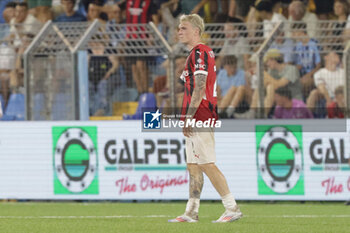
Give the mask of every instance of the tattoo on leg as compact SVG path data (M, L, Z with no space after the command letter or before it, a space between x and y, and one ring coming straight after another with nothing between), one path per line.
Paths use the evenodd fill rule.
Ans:
M203 178L203 174L204 173L200 172L195 176L192 174L190 174L190 198L198 198L199 200L202 190L204 181Z

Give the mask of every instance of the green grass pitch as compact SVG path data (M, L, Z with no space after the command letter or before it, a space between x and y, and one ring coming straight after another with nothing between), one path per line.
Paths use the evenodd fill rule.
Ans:
M0 233L33 232L57 233L98 232L105 233L109 232L120 233L148 232L153 233L202 233L206 232L215 233L224 233L229 232L242 233L246 232L253 233L265 232L270 233L298 232L307 233L333 233L350 232L350 206L346 206L342 203L308 203L280 202L273 204L268 204L261 202L239 202L244 217L236 222L215 224L210 222L220 217L224 210L220 202L202 202L199 215L200 221L196 223L168 223L167 220L183 213L185 202L136 203L96 202L77 203L73 202L14 202L2 202L0 206Z

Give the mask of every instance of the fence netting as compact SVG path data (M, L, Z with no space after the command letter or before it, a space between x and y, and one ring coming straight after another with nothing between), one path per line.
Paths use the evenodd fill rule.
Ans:
M143 99L147 100L146 106L154 106L165 110L176 107L181 107L183 91L183 83L179 80L189 51L187 47L178 42L177 38L167 38L153 24L104 24L96 21L92 23L48 23L44 26L40 25L0 25L0 82L2 105L6 107L12 93L26 94L27 108L27 118L34 120L66 120L79 119L79 107L82 103L79 96L81 80L87 83L88 111L88 116L111 116L127 114L126 119L135 119L137 102ZM345 113L347 91L345 76L347 72L348 55L344 54L349 38L349 30L347 24L334 21L320 21L312 26L303 22L285 22L281 25L261 23L251 24L237 23L207 24L202 40L213 49L216 59L219 115L223 118L322 118L343 117ZM22 57L26 50L26 57Z
M139 100L140 96L153 92L154 81L160 79L165 76L166 70L164 63L169 52L160 37L152 26L148 24L130 25L132 24L116 24L109 23L99 25L95 31L81 44L80 50L87 51L88 54L86 62L88 69L89 95L89 112L90 116L109 116L128 112L132 115L129 111L125 112L121 111L122 105L126 109ZM154 96L148 100L156 105ZM149 102L147 106L152 105ZM135 110L134 108L129 110Z
M75 82L76 70L77 66L73 52L74 48L87 30L90 24L81 22L79 23L49 23L42 32L41 36L33 43L28 54L27 62L28 66L27 84L28 118L32 120L71 120L76 119L76 111L77 105L75 97L77 89Z
M348 39L348 33L345 25L335 21L320 21L312 28L308 27L307 23L301 22L285 22L278 27L277 23L273 25L276 29L267 31L264 24L249 25L239 24L207 25L208 43L216 53L217 59L217 78L219 90L219 99L218 110L221 116L225 118L323 118L344 117L345 111L344 87L345 83L345 73L343 61L343 55ZM258 68L262 68L262 72L258 72ZM259 116L259 109L263 114ZM257 53L262 50L262 54Z

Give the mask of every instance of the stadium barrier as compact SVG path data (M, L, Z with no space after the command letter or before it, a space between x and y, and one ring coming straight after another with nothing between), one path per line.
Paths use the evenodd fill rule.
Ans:
M16 93L25 85L26 107L26 120L70 120L75 119L88 120L90 115L112 115L123 110L113 108L117 103L126 102L126 110L133 106L139 95L146 92L155 92L158 106L165 109L170 108L170 112L181 104L181 86L178 82L177 59L179 63L188 53L186 48L171 38L167 38L167 30L161 31L152 23L145 25L130 25L102 24L98 21L91 23L54 23L49 21L42 27L38 25L18 25L11 27L5 24L0 25L1 55L13 59L14 56L23 58L16 69L9 66L17 78L12 79L15 87L10 90ZM245 71L246 95L251 97L257 95L256 99L247 98L243 100L252 108L257 108L257 117L266 118L266 94L264 83L264 72L268 70L263 58L271 48L280 49L286 63L299 65L301 77L320 64L324 67L326 55L334 51L344 62L336 68L342 71L346 77L349 72L349 59L347 45L349 32L348 26L335 21L319 21L314 23L288 22L277 24L258 23L254 24L233 23L221 24L207 24L203 38L205 43L212 47L217 57L217 69L222 68L223 56L235 55L237 59L237 68ZM301 78L302 100L307 103L317 102L313 106L317 117L325 117L325 101L308 101L310 94L316 88L311 78ZM345 86L344 95L347 100L348 84L346 79L340 83ZM343 86L336 84L331 78L326 77L331 86ZM2 72L2 79L6 79L6 72ZM308 46L301 45L308 42ZM22 45L22 49L17 49Z
M0 190L0 199L52 200L186 200L188 196L188 176L186 172L184 136L180 133L140 133L142 125L137 121L93 122L52 122L34 122L0 123ZM344 126L350 124L349 120L337 120L331 121L321 119L300 121L296 120L282 121L276 120L236 121L237 125L246 131L236 131L215 133L216 141L217 164L227 179L229 186L237 200L314 200L337 201L348 200L350 193L349 160L350 156L349 129ZM219 200L219 196L211 185L206 177L202 199ZM329 128L339 128L330 132ZM329 126L328 130L321 126Z
M154 79L165 74L165 69L161 66L164 59L171 52L170 48L152 23L148 24L134 25L103 24L96 20L92 23L54 23L50 21L46 24L25 53L26 79L26 90L28 94L27 103L28 107L27 118L31 120L88 120L90 116L109 116L113 114L113 106L115 102L137 101L139 94L149 92ZM36 106L42 106L38 114Z

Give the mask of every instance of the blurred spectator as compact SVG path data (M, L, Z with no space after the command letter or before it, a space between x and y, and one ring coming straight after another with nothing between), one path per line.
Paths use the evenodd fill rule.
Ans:
M285 87L280 87L275 90L275 99L276 105L274 113L274 118L279 119L298 119L313 118L313 115L302 100L294 99L292 98L292 94L289 88L284 86Z
M282 5L281 0L268 0L271 1L272 5L272 11L276 13L281 13Z
M116 86L125 85L125 77L119 76L117 70L121 67L118 59L114 56L109 56L105 55L105 48L104 43L100 40L103 39L99 36L95 36L89 43L90 52L89 61L89 86L90 108L90 114L96 116L100 116L110 114L111 109L110 109L108 104L110 103L109 98L111 97L112 93Z
M293 65L285 64L283 60L283 56L279 50L275 49L271 49L267 51L264 57L264 61L268 68L268 72L264 72L264 85L266 89L266 97L264 102L264 106L266 110L265 114L267 115L272 107L274 102L274 94L276 89L280 87L287 86L291 91L293 99L297 99L301 100L302 99L300 79L299 73L297 68Z
M3 12L5 9L7 5L16 4L23 1L24 0L0 0L0 24L5 23L6 21L3 16Z
M10 74L11 70L15 68L15 62L16 54L14 48L10 45L12 44L3 43L1 44L0 45L0 81L1 93L3 96L5 104L6 103L9 96L9 86Z
M41 24L40 23L34 16L28 13L28 7L27 3L20 3L16 5L15 16L15 18L12 18L10 22L11 26L11 33L15 33L22 34L32 33L34 34L38 31ZM23 25L18 25L18 24L22 24Z
M335 89L335 93L334 101L333 101L328 105L327 106L328 118L344 118L346 106L345 105L344 90L344 86L340 86Z
M153 0L126 0L124 4L120 5L126 9L126 24L143 24L148 23L152 20L156 24L158 24L157 10ZM129 59L130 63L132 63L131 67L133 80L134 80L137 89L140 94L143 93L148 92L149 86L149 77L147 64L146 62L150 63L153 62L152 57L139 57L135 59L133 58ZM133 47L144 46L141 42L133 40L134 39L144 38L147 35L134 33L132 32L138 29L133 27L127 27L127 40L126 42L128 46ZM144 52L150 53L151 51L147 50Z
M321 59L317 42L314 40L309 38L307 34L306 23L295 23L293 26L293 36L297 42L294 50L295 54L294 61L293 63L296 65L300 72L301 80L303 91L304 97L307 98L308 94L312 89L314 84L313 77L314 73L318 71L321 67Z
M217 79L218 101L219 99L218 110L219 114L226 109L227 117L231 118L239 104L243 101L245 92L244 93L245 85L245 72L237 67L237 59L235 55L230 55L224 57L222 62L224 69L221 69L218 74Z
M105 5L107 2L107 0L80 0L79 4L78 5L78 9L77 11L81 14L87 17L88 17L88 12L89 6L91 3L96 5L99 6L104 7L104 3ZM102 17L106 22L107 18L106 14L103 13L101 17ZM103 11L107 12L105 10L101 9L101 13Z
M34 39L35 35L31 33L27 33L29 34L24 34L21 39L22 42L20 47L18 48L14 67L15 66L12 70L10 74L10 81L9 86L11 91L14 92L19 92L21 88L22 90L24 87L24 72L23 55L25 51L32 41Z
M284 16L278 13L274 12L273 11L273 4L268 0L258 0L255 5L256 11L256 17L258 22L264 21L263 22L264 34L264 38L268 37L272 31L275 25L280 22L285 22L286 20Z
M339 22L336 28L338 28L338 27L342 30L345 26L349 13L350 13L349 4L347 1L348 0L336 0L334 3L334 13L336 17L336 20ZM340 35L342 33L336 33L336 35Z
M34 16L39 22L44 23L48 21L53 19L53 14L51 10L52 4L52 0L27 0L28 6L29 10L30 8L30 13L34 15Z
M167 39L168 43L172 46L176 43L177 31L177 27L178 23L177 14L180 12L177 12L178 4L178 0L171 0L167 2L162 4L161 3L160 11L160 15L165 26L167 27L168 31Z
M90 3L88 6L87 16L87 20L90 22L95 21L93 20L98 19L101 23L105 23L106 22L108 18L107 17L102 11L102 6L99 5L95 3Z
M5 8L2 14L2 15L4 19L6 24L4 25L2 25L0 32L0 40L6 40L10 33L10 29L9 24L11 20L15 17L16 5L16 3L14 2L8 2L10 3L6 4Z
M120 4L121 9L125 9L126 11L126 23L131 24L138 24L147 23L151 21L153 21L157 25L159 20L157 14L157 9L154 0L127 0L122 4Z
M118 24L125 23L125 19L124 21L122 14L122 11L118 4L112 4L114 5L109 5L108 8L107 14L108 18L108 22L111 23L116 23Z
M245 73L245 101L250 104L249 109L250 110L243 113L234 113L234 118L241 119L250 119L255 118L256 112L257 109L260 105L258 101L259 97L258 85L257 68L258 57L256 53L254 53L249 59L249 67L247 71Z
M345 79L345 74L344 69L340 68L340 64L341 60L340 61L339 55L334 52L331 52L324 57L325 61L325 67L316 72L314 76L314 80L316 89L312 90L308 99L307 100L307 105L310 110L314 112L315 110L315 106L318 101L322 99L326 99L326 106L330 105L335 96L335 89L339 86L344 85Z
M1 72L0 70L1 89L5 102L7 101L10 92L10 88L13 83L12 75L12 71L17 70L15 65L16 63L16 57L15 48L26 45L26 34L31 33L35 33L39 30L40 22L35 19L34 16L28 14L28 8L26 3L17 3L15 10L15 17L10 20L11 27L10 28L10 34L8 38L12 43L2 43L0 50L1 57L0 66ZM9 9L11 16L13 9ZM9 13L6 9L5 14ZM21 58L21 55L16 56Z
M13 19L15 17L16 7L17 3L13 2L9 2L5 7L2 14L4 21L4 23L10 23L11 19Z
M289 25L291 26L297 21L301 21L305 23L306 23L308 36L311 38L315 38L316 36L318 19L316 15L313 13L307 11L306 6L302 1L294 1L289 5L288 9L289 15ZM286 36L291 36L289 32Z
M294 48L295 46L293 40L287 37L285 37L285 33L283 32L281 32L279 36L275 39L270 47L270 49L278 49L283 54L284 62L284 63L293 64L294 60Z
M225 39L219 55L216 60L216 64L218 69L222 68L221 63L222 57L225 55L234 55L238 56L237 67L244 70L248 68L248 56L250 48L245 37L246 37L247 31L243 21L237 18L230 18L228 22L224 24L224 33Z
M88 11L89 5L92 3L99 6L103 6L107 1L108 0L80 0L80 4L83 5L84 8L87 13Z
M257 60L258 58L256 53L255 53L249 58L248 65L249 63L248 69L245 73L245 77L246 83L245 88L246 94L247 92L246 97L250 100L246 102L248 102L251 103L255 101L252 101L254 90L258 88L257 66Z
M116 24L121 24L125 23L125 22L122 16L122 12L118 4L108 5L108 9L107 13L108 17L108 21L106 26L106 30L109 35L111 46L112 47L114 48L121 44L124 39L125 39L126 35L126 28L124 27L119 27L121 26ZM117 53L116 51L112 51L112 53Z
M86 21L86 20L85 16L82 15L75 11L74 12L74 8L76 1L77 0L61 0L61 4L63 8L64 12L62 15L58 16L55 20L55 22L75 22Z
M345 0L336 0L334 4L334 13L336 17L337 22L333 25L333 28L332 35L336 37L329 42L334 45L330 46L332 50L341 51L345 50L344 49L343 43L344 41L345 29L347 22L348 16L350 12L350 8L349 3Z

